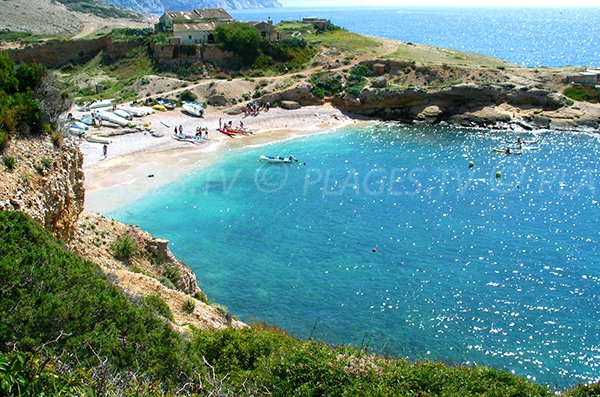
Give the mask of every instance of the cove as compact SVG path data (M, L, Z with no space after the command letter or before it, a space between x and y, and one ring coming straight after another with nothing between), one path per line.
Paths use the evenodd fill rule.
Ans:
M597 199L600 182L598 136L545 131L537 133L540 149L513 156L490 151L520 137L531 138L531 134L434 127L409 127L393 124L380 124L375 126L301 138L233 153L221 161L109 215L171 241L172 251L192 268L210 299L224 305L244 322L262 321L281 327L302 338L312 337L336 344L351 344L390 356L444 361L450 363L477 363L508 370L537 382L564 387L583 381L599 381L600 353L600 207ZM257 161L260 154L294 155L300 162L291 164L265 164Z

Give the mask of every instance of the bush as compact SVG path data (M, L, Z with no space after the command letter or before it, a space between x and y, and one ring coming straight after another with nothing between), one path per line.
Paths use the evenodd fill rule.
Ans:
M311 76L310 81L312 88L312 94L319 98L323 98L327 96L332 96L337 94L342 91L342 76L338 74L332 73L319 73Z
M119 260L123 260L127 261L139 252L139 246L137 242L133 236L128 232L126 232L121 235L117 237L111 246L111 249L115 258Z
M583 101L593 103L598 103L600 98L599 97L598 90L593 87L585 86L572 86L574 87L569 87L564 90L564 95L573 100L578 101Z
M239 56L248 64L252 64L259 55L259 50L262 46L264 40L261 36L260 31L254 27L243 23L219 24L215 30L215 35L220 47L224 50L229 51Z
M193 300L189 299L186 299L183 304L182 308L184 312L191 314L194 311L196 304Z
M180 93L179 98L182 101L187 101L191 102L196 101L197 97L198 98L196 94L195 94L189 90L185 90Z
M0 153L4 151L8 144L9 138L8 133L4 132L5 131L0 131Z
M51 136L51 140L53 144L56 148L59 148L63 146L64 142L64 136L62 132L58 131L54 131Z
M14 157L10 156L4 156L3 159L3 163L5 167L9 170L13 170L14 169L16 164L16 160Z
M145 298L144 303L144 307L148 308L151 311L161 316L170 320L173 320L173 315L169 307L161 297L157 294L152 294Z
M181 278L181 274L180 270L176 267L171 265L166 265L165 268L164 272L164 276L168 279L174 284L176 284Z
M370 77L374 75L374 74L373 70L366 65L364 64L354 65L350 70L350 74L353 76Z

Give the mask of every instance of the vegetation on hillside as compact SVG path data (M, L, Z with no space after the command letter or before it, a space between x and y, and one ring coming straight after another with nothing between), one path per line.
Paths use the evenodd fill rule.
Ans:
M569 98L578 101L583 101L593 103L598 103L600 100L600 96L597 88L590 86L572 86L564 89L564 95Z
M49 132L53 128L42 128L46 125L54 126L60 113L64 111L68 102L65 97L57 88L52 75L39 65L33 65L21 64L17 66L5 53L0 53L0 150L6 143L7 137L17 132L30 133L40 133L45 130Z
M373 396L389 395L502 396L551 396L547 389L505 372L482 367L450 367L440 363L424 362L413 363L380 357L363 350L344 347L332 347L317 341L302 341L271 328L260 326L239 330L203 331L192 330L184 337L172 329L168 320L172 314L157 295L144 299L124 295L94 264L80 259L24 214L0 211L0 276L3 281L0 297L0 394L36 395L40 393L69 395L130 394L140 395L189 394L298 396L327 395L333 396L350 395Z
M137 13L112 6L112 5L105 4L99 1L91 0L56 0L64 5L69 9L73 11L94 15L105 18L122 18L138 20L141 19L141 15Z

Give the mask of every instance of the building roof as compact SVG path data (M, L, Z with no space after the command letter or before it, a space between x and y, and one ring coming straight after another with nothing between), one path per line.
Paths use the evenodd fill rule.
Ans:
M233 20L233 17L225 10L221 8L212 8L208 9L197 9L190 11L168 11L164 13L177 24L181 23L182 20L191 23L204 21L209 20Z
M216 28L217 24L213 22L202 22L198 23L180 24L175 24L173 28L174 33L202 32L211 32Z

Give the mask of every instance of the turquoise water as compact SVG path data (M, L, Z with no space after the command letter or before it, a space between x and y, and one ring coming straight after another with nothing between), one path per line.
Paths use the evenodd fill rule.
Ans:
M507 60L519 64L533 67L574 65L585 66L600 66L600 8L595 4L596 8L500 8L478 7L463 8L459 7L412 7L399 5L395 7L377 8L360 7L259 9L255 10L237 10L230 12L238 20L266 20L270 17L276 23L282 20L293 20L316 16L329 19L337 25L358 33L479 53Z
M372 127L304 138L232 154L228 158L111 215L117 219L137 225L171 241L174 253L192 267L209 298L226 306L243 321L264 321L285 328L299 337L314 337L338 344L368 345L370 350L415 359L436 359L451 363L479 363L509 370L536 381L562 387L583 381L600 379L600 211L598 192L600 185L600 144L597 136L544 133L540 151L514 156L492 153L489 148L502 145L504 133L455 129L402 127L391 123ZM301 162L290 165L258 164L259 154L294 154Z

